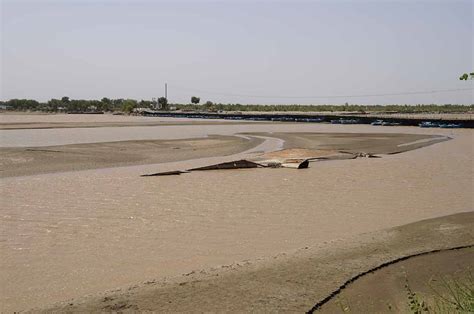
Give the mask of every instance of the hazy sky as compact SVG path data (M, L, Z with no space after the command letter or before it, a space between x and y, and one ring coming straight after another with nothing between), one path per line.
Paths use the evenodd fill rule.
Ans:
M459 103L470 104L474 102L474 81L458 81L460 74L474 70L474 1L266 1L128 1L100 0L46 1L0 0L2 4L2 18L1 99L28 98L43 100L65 96L77 99L124 98L147 99L163 95L163 85L167 81L169 102L189 102L192 95L200 96L203 101L251 103L299 103L304 104L345 103ZM347 96L427 91L465 88L472 90L441 93L367 97L351 97Z

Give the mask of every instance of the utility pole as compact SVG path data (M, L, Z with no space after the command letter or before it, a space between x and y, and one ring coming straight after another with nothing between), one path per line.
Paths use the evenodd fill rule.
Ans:
M161 109L163 110L167 110L168 109L168 105L167 88L167 83L165 83L164 86L164 102Z

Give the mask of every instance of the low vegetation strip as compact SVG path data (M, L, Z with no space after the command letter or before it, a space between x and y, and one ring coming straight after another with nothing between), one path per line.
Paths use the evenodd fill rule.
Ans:
M215 103L210 101L200 104L193 101L189 104L183 103L168 104L167 99L160 99L156 102L149 100L121 99L112 99L105 97L100 100L71 99L65 96L60 99L51 99L45 102L41 102L31 99L12 99L5 101L0 101L0 106L7 110L59 112L79 113L96 112L116 111L121 112L131 112L138 108L145 109L169 109L201 111L202 110L210 111L275 112L351 112L366 113L370 112L385 113L472 113L474 110L474 104L469 105L453 104L435 105L437 104L426 104L408 105L404 104L382 105L363 105L346 103L339 105L316 104L308 105L291 104L279 105L246 104L232 103Z

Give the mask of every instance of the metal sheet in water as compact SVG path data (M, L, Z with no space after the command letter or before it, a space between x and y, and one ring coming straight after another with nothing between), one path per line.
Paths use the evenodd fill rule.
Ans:
M256 168L263 167L263 166L257 163L247 160L238 160L236 161L226 162L207 166L190 169L187 170L190 171L194 171L213 170L231 169L252 168Z

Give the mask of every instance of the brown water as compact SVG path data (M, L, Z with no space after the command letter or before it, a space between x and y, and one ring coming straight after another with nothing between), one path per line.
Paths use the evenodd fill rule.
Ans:
M20 310L165 276L173 276L196 269L207 268L242 260L264 257L352 235L390 227L432 217L473 210L473 133L469 130L425 130L417 128L392 127L275 124L243 126L199 126L81 129L45 130L36 135L28 130L2 132L2 144L15 143L20 146L38 144L47 145L86 141L121 140L128 137L146 138L153 137L173 138L252 131L393 132L444 134L451 135L455 139L421 149L378 159L362 159L316 163L306 170L280 169L258 169L206 172L197 172L181 176L141 178L139 174L156 171L157 165L139 166L1 179L0 280L0 311ZM47 135L56 134L52 140Z

